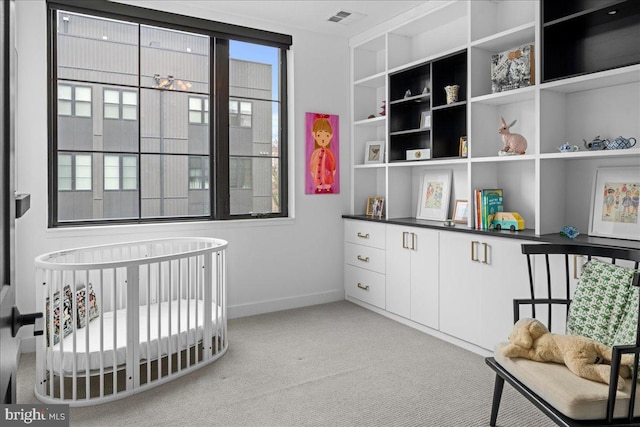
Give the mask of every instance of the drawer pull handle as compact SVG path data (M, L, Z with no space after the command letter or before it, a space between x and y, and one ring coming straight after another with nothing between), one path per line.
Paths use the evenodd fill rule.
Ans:
M487 264L488 264L487 257L488 248L488 244L486 243L482 243L484 247L484 258L482 262L482 263Z
M357 258L360 261L367 262L368 264L369 260L369 257L364 257L364 258L360 255L358 255Z
M366 239L369 239L369 234L367 233L368 234L363 234L360 232L358 232L357 235L358 237Z
M358 282L357 287L366 291L370 290L369 289L369 285L362 285L360 282L359 284Z

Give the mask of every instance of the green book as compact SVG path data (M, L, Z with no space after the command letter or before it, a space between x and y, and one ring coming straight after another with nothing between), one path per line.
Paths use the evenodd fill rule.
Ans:
M482 229L488 230L492 228L492 221L496 212L503 212L503 189L482 189Z

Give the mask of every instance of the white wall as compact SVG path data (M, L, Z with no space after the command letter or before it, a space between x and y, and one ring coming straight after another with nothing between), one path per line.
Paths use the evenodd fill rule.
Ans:
M47 56L46 9L45 0L17 1L17 20L18 80L16 148L17 192L31 194L31 209L16 222L16 243L17 304L22 313L36 310L33 260L37 255L59 249L152 238L179 236L210 236L228 240L228 303L230 316L235 317L344 299L343 274L342 214L348 212L349 198L349 49L347 40L215 14L201 10L192 10L191 15L292 35L293 82L290 86L290 97L294 107L290 114L291 131L289 145L291 153L290 196L290 209L293 219L200 223L156 224L55 229L47 229ZM340 115L340 155L341 195L304 195L304 112L322 112ZM189 10L170 10L173 2L136 1L131 3L189 15Z

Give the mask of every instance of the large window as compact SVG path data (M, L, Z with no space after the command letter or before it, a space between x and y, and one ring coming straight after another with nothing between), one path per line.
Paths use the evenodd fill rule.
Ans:
M52 78L50 160L50 225L192 219L224 219L287 216L286 135L286 53L291 41L290 36L239 27L105 1L90 2L91 10L82 8L74 0L55 0L49 3L53 59L50 73Z

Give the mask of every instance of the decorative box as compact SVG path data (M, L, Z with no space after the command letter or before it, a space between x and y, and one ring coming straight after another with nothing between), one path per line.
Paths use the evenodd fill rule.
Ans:
M492 91L495 93L529 86L535 83L534 46L531 44L527 44L493 55L491 59L491 73Z
M416 149L412 150L407 150L406 153L406 160L422 160L429 159L430 157L430 149Z

